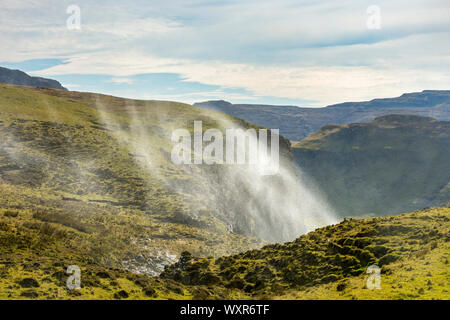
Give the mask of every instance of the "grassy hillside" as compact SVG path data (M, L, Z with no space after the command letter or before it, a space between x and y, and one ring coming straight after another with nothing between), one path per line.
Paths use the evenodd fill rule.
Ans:
M227 166L176 166L170 160L170 134L174 128L191 127L194 120L202 120L204 127L223 128L225 123L248 128L251 124L228 116L173 102L131 100L102 95L40 88L0 85L0 247L0 299L209 299L274 298L373 298L383 291L388 298L448 298L449 208L437 208L393 217L349 221L317 230L286 244L275 244L256 250L267 243L255 237L256 222L247 205L255 194L263 194L265 184L276 186L278 205L287 206L282 196L290 191L281 176L250 181L258 186L257 193L253 194L244 180L233 180L234 190L219 187L228 183ZM375 292L363 290L365 270L369 264L381 265L383 272L383 289ZM81 267L81 290L68 290L66 270L70 264ZM289 143L281 138L282 161L290 163ZM278 221L269 220L273 224L272 239L283 239L285 228L276 228ZM208 188L215 188L220 197L211 199ZM272 213L259 206L257 211L267 214ZM280 206L275 212L279 218L282 211Z
M450 207L428 209L391 217L349 220L311 232L290 243L271 245L236 255L217 258L195 257L189 252L184 252L177 263L167 267L160 277L152 277L106 266L97 262L78 242L81 237L71 229L57 224L33 222L12 210L3 210L0 225L1 250L0 261L0 299L256 299L450 299L450 268L448 262L450 255ZM70 263L81 267L81 290L67 290L66 283L68 276L65 271ZM381 267L381 289L368 290L366 268L373 264Z
M215 288L229 288L234 294L241 293L250 298L293 299L450 299L450 268L448 262L450 251L450 207L445 208L433 208L392 217L350 220L311 232L290 243L265 246L261 249L221 258L194 258L188 253L184 253L179 262L166 268L161 277L177 281L191 288L201 285L208 290L209 297L214 297ZM381 266L381 289L368 289L366 285L367 277L366 270L369 265Z
M218 245L210 241L218 235L180 225L156 223L141 215L114 211L107 213L112 208L104 208L91 218L97 225L91 224L85 217L54 215L52 220L42 219L38 210L33 214L26 209L1 209L0 217L0 299L187 299L195 297L203 292L202 288L187 288L174 281L150 277L148 274L163 267L166 262L174 261L176 252L187 248L201 253L202 247L209 243L213 250ZM68 290L66 283L69 277L66 269L71 265L78 265L81 270L81 290ZM250 245L237 236L229 239L223 234L222 243L242 249ZM99 217L109 220L100 231L82 230L91 227L98 227ZM152 237L153 244L139 245L139 236ZM93 208L87 208L86 214L94 214ZM228 252L229 248L222 247L222 253ZM218 297L225 290L217 289ZM167 256L168 252L173 253L173 257ZM118 262L123 256L123 264ZM134 265L130 264L136 259Z
M329 125L297 144L293 145L293 151L296 163L308 177L314 181L340 216L347 216L367 214L388 215L418 209L428 206L445 205L450 202L450 161L450 122L423 117L403 115L391 115L378 118L371 122L341 125Z
M160 272L165 264L173 262L182 250L190 250L196 254L213 256L234 253L260 246L263 242L250 235L229 232L227 222L218 210L196 194L204 182L196 180L187 168L175 166L170 160L170 135L172 129L192 125L193 120L203 120L204 126L222 127L218 121L226 120L247 126L245 122L212 112L206 112L191 106L173 102L127 100L104 95L28 87L20 87L0 84L0 209L15 212L16 217L6 217L0 214L0 223L7 223L7 242L1 240L0 247L15 257L16 249L22 248L31 255L41 252L41 247L56 250L48 240L46 233L59 244L65 258L65 250L78 250L82 260L110 267L127 269L148 274ZM131 130L143 130L145 135L132 134ZM142 146L142 150L130 148L129 144ZM138 123L131 123L137 119L144 119Z

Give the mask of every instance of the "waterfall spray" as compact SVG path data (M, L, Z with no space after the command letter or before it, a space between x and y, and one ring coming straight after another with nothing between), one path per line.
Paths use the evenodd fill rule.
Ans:
M333 212L324 200L312 190L293 165L288 142L281 137L280 163L277 173L273 175L261 175L261 163L271 163L272 159L267 155L259 158L257 165L243 164L217 163L207 164L188 161L176 164L172 163L168 164L171 151L176 144L171 139L173 131L180 129L179 124L163 112L153 112L147 109L137 109L133 106L127 106L124 117L125 125L112 115L105 106L98 104L101 119L105 122L117 140L132 153L140 154L139 164L143 169L151 172L152 179L157 179L165 184L167 188L179 195L191 206L190 212L183 212L195 220L207 215L219 221L231 232L252 235L271 242L283 242L292 240L314 228L336 222ZM199 110L197 117L207 118L210 124L214 123L219 130L231 129L248 130L242 123L226 117L218 113ZM195 118L184 121L184 130L189 133L193 131ZM162 171L161 167L172 165L178 172L172 175ZM196 148L189 141L189 145L195 158ZM173 178L180 175L187 177L183 180Z

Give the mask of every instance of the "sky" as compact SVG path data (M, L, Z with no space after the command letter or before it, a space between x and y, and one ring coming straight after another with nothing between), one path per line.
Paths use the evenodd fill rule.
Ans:
M130 98L171 100L189 103L220 99L236 103L276 104L318 107L348 101L360 101L378 98L399 96L403 93L433 89L450 90L450 0L339 0L333 1L311 0L241 0L235 1L209 0L129 0L125 1L55 0L0 0L0 66L22 70L32 75L56 79L70 90L97 92Z

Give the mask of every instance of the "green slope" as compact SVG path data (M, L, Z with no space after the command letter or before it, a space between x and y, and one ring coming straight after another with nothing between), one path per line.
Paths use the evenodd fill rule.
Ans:
M166 268L160 277L177 281L189 288L204 287L208 293L205 297L215 298L216 288L229 288L231 297L243 295L248 298L295 299L450 299L450 268L448 262L450 251L449 239L450 215L450 207L429 209L391 217L349 220L311 232L289 243L272 245L232 256L214 259L210 258L194 258L188 253L184 253L179 262ZM371 265L381 266L381 289L368 289L366 269Z
M314 134L293 146L295 161L307 178L314 181L340 216L352 216L365 214L388 215L418 209L428 206L445 205L450 201L449 185L450 175L450 121L438 121L431 118L403 115L389 115L380 117L369 123L362 123L326 126Z
M71 229L57 224L33 222L27 219L20 210L3 210L0 225L1 252L0 259L0 299L329 299L450 299L450 268L448 262L450 255L449 237L450 217L450 207L429 209L390 217L349 220L311 232L290 243L270 245L236 255L217 258L194 257L188 252L184 252L177 263L167 267L160 277L151 277L141 274L136 274L96 262L84 246L78 245L81 237ZM71 263L81 267L81 290L67 290L66 283L68 276L65 271ZM381 289L367 289L367 267L374 264L381 267Z
M41 246L52 251L52 246L41 233L42 229L50 228L61 245L61 250L77 248L84 261L151 274L159 273L165 264L172 262L182 250L191 250L200 255L222 255L260 246L262 242L253 236L227 232L228 220L196 194L202 182L170 161L170 135L172 128L184 127L196 120L203 120L204 126L222 127L220 121L230 121L247 126L245 122L212 112L206 112L191 106L174 102L129 100L96 94L28 87L20 87L0 84L0 209L17 211L18 217L8 220L0 213L0 219L14 224L8 228L14 233L7 235L10 242L2 242L0 246L12 254L16 248L26 248L34 255ZM148 149L131 151L127 144L143 145ZM142 137L131 134L131 130L146 130ZM152 155L151 167L146 165L148 153ZM26 239L14 238L15 233L26 235ZM127 138L125 142L120 141L117 132ZM136 118L143 120L139 124L133 124Z
M362 289L365 269L369 264L378 264L386 271L383 289L388 298L448 298L448 208L434 209L394 217L349 221L317 230L286 244L274 244L257 251L265 242L253 236L255 223L246 210L247 197L218 206L211 203L205 188L225 183L224 169L213 167L198 169L207 172L213 180L203 180L194 167L174 166L168 158L171 150L170 133L174 128L189 127L193 120L203 120L204 127L223 128L224 124L233 123L242 127L251 126L246 122L213 112L174 102L129 100L91 93L72 92L40 88L0 85L0 245L0 299L119 299L294 298L376 298L380 294ZM79 265L81 272L81 290L67 290L68 265ZM242 212L237 218L241 229L229 230L229 211ZM289 163L291 156L288 143L281 139L282 161ZM161 277L151 277L178 260L180 252L185 252L178 262L166 268ZM285 193L284 186L275 180L280 198ZM235 192L247 195L247 190L237 185ZM441 195L445 198L449 187L444 185Z

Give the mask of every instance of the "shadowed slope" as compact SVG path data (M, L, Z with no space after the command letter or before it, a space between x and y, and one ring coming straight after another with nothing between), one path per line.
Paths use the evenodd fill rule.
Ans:
M425 117L402 115L389 115L377 118L373 122L341 125L328 125L299 143L294 145L293 150L295 161L302 171L314 181L340 216L360 215L367 213L382 215L398 213L430 206L448 204L450 200L449 186L450 176L450 122Z

